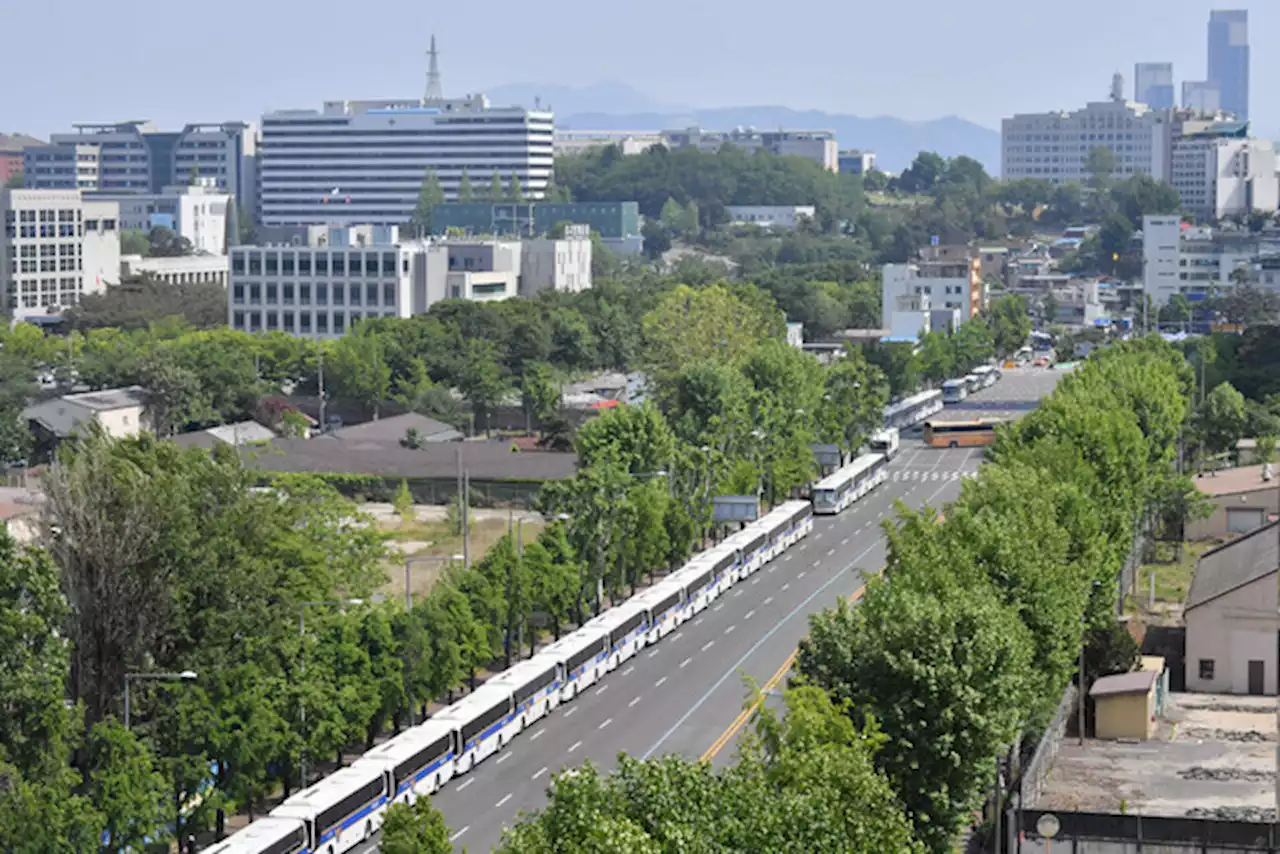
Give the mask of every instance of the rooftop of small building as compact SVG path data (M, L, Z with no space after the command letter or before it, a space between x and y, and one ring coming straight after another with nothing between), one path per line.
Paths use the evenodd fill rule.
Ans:
M1155 739L1139 742L1087 740L1082 747L1073 737L1063 737L1041 793L1028 809L1155 816L1258 820L1275 802L1275 753L1276 731L1275 698L1208 694L1170 693Z
M1280 471L1275 471L1270 480L1263 480L1264 463L1201 473L1193 479L1199 491L1212 497L1257 491L1267 489L1275 489L1280 487ZM1278 467L1272 465L1273 471Z
M72 402L99 411L109 411L130 407L146 405L146 389L138 385L126 387L85 392L67 395L60 399L67 402Z

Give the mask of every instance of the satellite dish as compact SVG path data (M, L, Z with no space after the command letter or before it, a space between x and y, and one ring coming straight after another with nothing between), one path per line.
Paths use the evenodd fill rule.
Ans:
M1038 835L1045 838L1051 838L1055 837L1061 828L1059 820L1052 814L1047 813L1041 815L1036 824L1036 830Z

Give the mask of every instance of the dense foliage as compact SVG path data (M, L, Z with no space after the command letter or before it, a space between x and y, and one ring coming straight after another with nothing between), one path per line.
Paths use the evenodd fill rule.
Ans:
M1092 357L1033 412L1003 431L980 477L968 482L940 525L932 512L902 512L889 533L888 581L871 581L857 609L844 604L815 618L798 660L802 683L821 686L849 706L855 723L876 720L889 740L875 759L904 804L918 837L931 851L949 851L958 826L990 784L991 758L1046 721L1071 677L1084 630L1105 634L1112 621L1117 572L1132 548L1139 523L1157 501L1157 491L1171 469L1178 432L1189 416L1190 370L1174 348L1155 338L1116 345Z

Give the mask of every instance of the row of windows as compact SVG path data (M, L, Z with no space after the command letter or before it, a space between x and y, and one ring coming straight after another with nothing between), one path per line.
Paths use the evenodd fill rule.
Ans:
M313 254L303 252L296 257L296 275L305 276L314 275L355 276L378 276L381 258L381 276L395 276L397 272L396 253L388 252ZM231 268L233 274L257 276L295 275L295 255L290 252L238 252L232 255ZM407 257L403 259L402 272L408 273L409 261Z
M317 312L269 311L261 312L236 310L232 316L232 325L235 330L253 332L268 331L282 331L286 333L304 335L314 334L325 335L330 334L341 335L363 318L392 317L396 316L394 312L379 313L375 312Z
M250 305L263 304L272 305L294 305L296 295L297 305L308 306L312 304L313 294L315 306L328 306L331 297L333 306L348 304L354 306L364 305L377 308L379 302L379 286L371 283L362 288L355 284L345 287L341 284L334 283L331 290L327 284L278 284L236 283L232 287L232 302L236 305L244 305L247 300ZM386 282L381 289L383 307L395 307L397 300L397 286Z

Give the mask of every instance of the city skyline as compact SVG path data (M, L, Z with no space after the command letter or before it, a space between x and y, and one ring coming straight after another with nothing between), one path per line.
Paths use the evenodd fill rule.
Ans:
M191 23L176 15L148 20L143 27L76 0L82 25L60 40L61 60L40 71L41 87L10 87L0 93L0 112L7 130L46 136L78 122L148 118L167 129L192 121L256 120L267 111L308 106L325 99L412 97L424 91L430 37L438 36L445 94L453 97L514 83L586 85L619 79L661 104L713 107L772 104L864 116L889 115L914 121L954 114L994 129L1003 117L1021 112L1071 108L1106 97L1105 81L1115 70L1124 73L1131 89L1134 66L1143 62L1172 62L1179 82L1202 79L1209 62L1205 33L1213 6L1200 0L1145 0L1120 6L1082 0L1075 16L1053 22L1053 37L1047 39L1043 11L1007 0L990 0L963 8L928 0L908 19L896 8L824 10L821 30L806 16L722 15L717 9L655 4L647 16L621 27L606 15L561 19L503 0L491 12L507 24L486 34L486 50L473 50L473 34L461 12L442 7L425 12L400 0L392 0L384 14L397 19L399 26L334 36L330 23L346 8L321 0L302 18L283 5L266 7L228 0L217 21L201 21L201 42L227 43L214 74L191 75ZM1252 77L1263 80L1280 75L1280 61L1264 48L1280 31L1280 11L1258 0L1226 4L1249 13ZM35 33L51 31L53 10L29 3L15 10L14 30ZM43 68L44 48L39 37L12 42L7 48L16 67ZM1280 136L1280 106L1256 97L1251 117L1261 135ZM97 74L101 43L133 45L113 59L114 74ZM959 45L996 44L979 63L956 62ZM869 32L896 33L900 38L859 38ZM254 28L234 27L236 20L255 20ZM290 39L277 38L287 25ZM797 54L782 48L804 46Z

